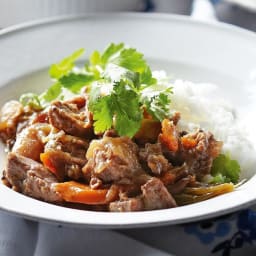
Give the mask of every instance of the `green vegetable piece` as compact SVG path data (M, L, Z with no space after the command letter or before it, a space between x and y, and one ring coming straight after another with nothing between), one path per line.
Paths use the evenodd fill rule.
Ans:
M51 65L50 70L49 68L49 73L52 79L58 79L65 75L66 75L72 70L74 66L74 62L84 53L84 49L82 48L73 53L69 56L63 59L63 60L56 64Z
M38 95L37 95L33 93L25 93L27 94L22 94L19 99L22 105L25 106L29 106L34 109L36 110L40 110L44 108L41 105Z
M115 121L115 128L120 136L126 136L133 137L139 129L141 125L142 117L142 111L140 107L139 97L134 91L127 89L125 83L120 82L114 85L114 90L115 94L113 96L112 100L114 105Z
M57 82L51 86L43 93L39 96L39 98L41 101L50 102L56 99L57 98L58 98L62 91L62 85L58 82Z
M69 74L64 76L59 79L60 82L63 86L64 87L68 89L74 93L79 93L81 89L82 88L86 85L94 80L94 76L93 75L85 74L79 74L71 73Z
M112 62L111 59L112 58L117 54L121 51L120 50L124 48L124 43L117 44L111 43L105 50L102 55L101 58L101 63L104 65L108 63L106 62Z
M239 163L235 160L230 159L229 155L220 154L220 155L213 160L213 164L211 170L211 174L214 178L213 177L213 182L219 181L224 182L231 182L236 183L239 181L240 171L241 171Z
M137 50L133 48L129 48L127 49L123 49L120 53L120 54L115 57L111 59L111 63L113 63L122 67L126 68L131 71L136 72L142 73L148 66L146 62L143 58L143 54L136 51Z
M168 118L170 115L170 105L171 101L170 97L173 92L172 91L172 87L164 88L156 84L157 85L146 86L142 91L142 97L141 101L142 101L148 113L155 119L161 121L165 118Z
M90 61L91 65L97 65L101 64L101 57L99 52L98 51L94 51L91 55L90 57Z
M114 88L111 94L100 98L93 104L92 109L94 120L94 127L96 132L102 132L112 127L116 129L117 133L121 136L127 136L132 137L139 129L141 124L142 116L142 111L140 107L139 97L135 92L127 88L125 83L122 79L121 81L114 84Z
M170 99L167 94L161 93L158 95L154 96L148 100L145 101L145 105L148 112L157 120L161 121L168 116L169 113Z
M96 133L100 133L105 131L111 128L113 123L113 114L111 104L111 96L109 95L98 99L93 105L91 111L92 109L93 114L94 124L94 129Z
M145 70L141 73L140 79L140 83L143 84L151 85L156 83L157 81L156 79L152 77L152 73L150 68L148 65Z
M230 182L230 180L228 179L220 173L217 173L214 177L213 175L212 181L211 179L210 183L215 184L222 184L226 182Z

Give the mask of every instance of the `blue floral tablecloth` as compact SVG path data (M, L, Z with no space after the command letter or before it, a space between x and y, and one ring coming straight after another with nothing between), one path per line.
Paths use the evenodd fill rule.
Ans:
M222 217L218 219L206 221L199 223L184 226L184 232L189 235L195 236L203 247L206 247L206 251L214 255L220 255L227 256L232 255L236 252L240 255L249 255L244 252L251 252L253 256L253 250L256 254L256 212L250 209L248 209L234 214L230 216Z
M130 230L123 231L125 234L138 240L167 252L178 256L201 255L224 256L242 255L251 256L256 255L256 211L252 208L251 208L228 215L212 219L208 219L200 222L193 223L174 226L170 226L153 228Z

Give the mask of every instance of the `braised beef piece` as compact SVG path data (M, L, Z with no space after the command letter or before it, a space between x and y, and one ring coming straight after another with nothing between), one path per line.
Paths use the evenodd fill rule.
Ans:
M175 112L171 118L170 120L172 120L174 125L177 125L181 117L181 114L179 112Z
M79 180L79 179L83 178L82 168L86 162L86 160L77 157L73 157L68 153L62 151L56 150L47 150L41 157L42 161L43 161L45 166L51 170L56 174L56 176L60 182L65 180L68 178L75 180ZM48 159L48 160L42 160L46 158ZM49 160L50 162L51 163L46 162Z
M121 196L120 200L116 201L110 203L109 208L110 211L120 212L137 211L149 210L162 209L169 208L177 206L175 200L161 181L161 180L152 176L145 184L141 186L141 190L142 194L138 195L139 196L133 197Z
M162 123L162 132L159 136L159 142L161 145L164 156L166 157L173 166L180 166L185 163L187 166L190 174L195 175L199 180L205 175L210 173L213 159L217 157L220 154L222 146L222 142L216 140L213 135L209 132L204 132L203 130L199 130L195 132L190 133L184 132L179 132L176 125L179 119L179 115L175 115L172 120L165 119Z
M119 181L119 180L127 178L129 179L139 172L141 172L141 167L138 160L138 147L130 138L126 137L120 137L114 138L105 136L102 139L94 140L91 142L87 152L86 157L88 161L86 165L84 166L83 171L86 177L89 179L93 176L98 178L105 182Z
M60 130L64 130L68 134L80 137L89 138L93 137L92 115L88 110L87 103L84 98L84 106L81 102L81 96L79 101L74 99L73 101L68 101L64 102L60 101L56 101L51 104L48 114L49 118L49 122L55 127Z
M173 184L167 186L168 191L173 195L182 193L185 188L186 188L189 183L194 182L194 176L190 175L187 176L180 179L176 182Z
M69 153L72 156L80 158L85 158L85 155L87 150L89 146L89 142L85 139L74 136L68 135L63 131L57 131L59 132L55 132L51 133L48 137L48 140L45 146L45 151L49 150L49 149L53 150L57 150Z
M27 158L18 154L12 152L8 154L7 163L5 173L7 179L14 189L26 195L42 200L49 202L61 202L62 200L61 196L54 190L54 185L57 181L56 177L50 172L41 164L29 158Z
M105 131L103 135L103 136L110 137L119 137L116 130L112 129L108 129L110 130Z
M34 124L25 128L19 133L18 132L17 137L13 147L12 151L23 156L30 158L37 161L40 161L40 155L44 150L44 138L49 134L50 130L51 129L49 124L43 124L37 123L39 124Z
M29 106L23 107L21 103L13 100L8 102L2 107L0 115L0 138L6 145L8 150L11 151L16 139L17 135L23 131L26 128L32 125L33 124L38 123L39 119L38 117L42 115L43 112L39 111L36 111L30 107ZM46 123L45 119L43 123Z
M153 177L155 178L152 178L141 187L142 191L142 196L144 204L145 210L149 210L162 209L175 207L177 206L175 201L171 194L168 191L161 180L157 178Z
M180 180L180 179L185 178L189 175L189 172L188 167L185 162L183 165L179 166L172 166L164 173L160 176L160 178L164 184L165 186L174 184Z
M183 145L181 145L179 153L181 157L186 163L191 174L195 174L199 180L205 175L210 173L213 159L217 157L220 153L222 146L222 142L215 140L214 136L210 132L206 132L199 130L194 133L190 133L184 136L185 137L191 139L195 142L195 146L190 147Z
M59 180L62 181L66 178L70 178L76 180L83 178L82 167L87 163L85 156L88 146L88 142L84 139L69 135L65 134L63 130L59 132L54 134L50 134L48 140L45 146L45 150L43 156L50 161L50 165L49 168L53 168ZM47 159L45 164L47 165Z
M153 144L147 143L146 143L144 148L141 148L139 152L139 158L142 165L145 170L149 169L153 174L157 175L161 175L162 173L167 171L170 166L170 164L163 154L162 149L160 143Z
M12 100L12 101L5 103L1 110L0 115L0 138L6 143L10 140L15 139L17 127L18 126L19 118L23 115L24 111L24 109L22 105L17 101Z
M141 197L138 197L134 198L128 198L124 200L115 201L110 203L109 206L109 211L114 212L127 212L140 211L144 210L144 205L143 201Z

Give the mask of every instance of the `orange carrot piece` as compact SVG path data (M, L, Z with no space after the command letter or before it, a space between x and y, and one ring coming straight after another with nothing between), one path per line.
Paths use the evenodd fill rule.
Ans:
M107 196L108 191L109 193L109 189L93 189L89 187L91 186L86 185L73 181L67 181L69 182L57 183L55 186L56 191L61 194L61 195L66 202L80 203L85 204L91 205L106 204L108 203Z
M161 124L162 126L162 132L159 136L159 138L160 142L166 146L170 151L175 152L178 150L178 137L176 127L173 123L174 122L167 119L164 119Z
M51 160L51 159L47 153L41 153L40 155L40 159L45 167L47 168L53 173L57 176L58 176L58 174L57 170L54 165L52 161Z
M185 149L190 149L194 148L197 144L197 141L195 139L187 137L182 137L181 139L181 143Z

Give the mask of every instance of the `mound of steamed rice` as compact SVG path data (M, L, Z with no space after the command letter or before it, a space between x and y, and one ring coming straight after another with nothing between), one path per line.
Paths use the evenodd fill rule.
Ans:
M181 119L179 123L180 128L189 131L193 131L199 128L214 134L215 138L224 142L223 149L223 153L228 153L232 159L234 159L238 161L241 167L241 179L252 177L256 172L256 152L252 140L249 139L247 128L248 128L248 123L238 116L234 108L226 101L221 97L221 90L217 85L204 83L196 84L188 81L176 80L173 84L173 95L171 105L171 111L177 111L181 113ZM164 82L165 79L165 73L157 72L153 75Z

